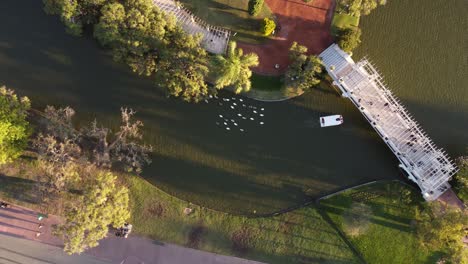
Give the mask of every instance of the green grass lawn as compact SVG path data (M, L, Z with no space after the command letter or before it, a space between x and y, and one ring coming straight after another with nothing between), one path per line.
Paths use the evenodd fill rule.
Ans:
M269 217L250 218L217 211L198 206L172 196L164 192L140 177L119 173L119 180L130 189L131 221L135 227L135 233L154 239L221 254L230 255L271 263L356 263L360 261L335 229L339 228L367 263L385 264L412 263L434 263L441 256L436 253L424 250L417 243L414 231L414 221L417 217L422 200L418 191L398 182L391 182L372 184L342 193L321 201L319 209L312 205L280 215ZM0 199L4 199L12 203L38 209L37 199L34 195L34 170L32 163L23 161L9 166L0 166ZM363 203L371 207L370 225L366 232L356 237L350 237L343 229L343 216L353 203ZM186 206L194 211L187 216L183 212Z
M134 226L135 233L158 240L222 254L231 255L272 263L356 263L357 259L335 230L324 220L315 207L307 207L278 216L266 218L248 218L215 211L194 205L169 195L157 188L140 177L121 174L119 180L130 189L130 200L132 216L131 222ZM38 209L34 195L33 183L34 169L32 163L26 162L18 163L12 165L0 166L0 199L4 199L12 203ZM193 212L188 216L183 213L185 207L193 208Z
M338 34L339 30L352 27L358 27L360 18L343 13L341 14L335 12L332 22L331 26L331 30L332 34L336 36Z
M419 192L407 186L397 182L390 183L369 185L355 190L348 191L328 199L321 201L321 205L333 221L343 230L343 214L350 208L353 203L361 202L368 205L372 208L371 223L367 231L362 235L355 237L348 237L364 258L369 263L383 264L388 263L396 264L400 263L404 264L409 263L435 263L439 256L430 252L426 251L419 246L415 238L413 222L417 216L418 206L422 201ZM410 201L404 198L407 194L410 190Z
M197 16L201 18L212 25L221 26L230 30L234 33L238 33L231 39L242 42L257 44L269 39L263 36L260 31L261 25L261 21L266 17L272 18L272 14L265 2L264 6L260 13L254 17L248 13L248 0L181 0L182 3Z

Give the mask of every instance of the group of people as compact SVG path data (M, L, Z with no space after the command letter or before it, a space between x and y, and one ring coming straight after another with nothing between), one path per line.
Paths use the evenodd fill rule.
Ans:
M130 234L132 229L132 225L128 223L125 223L124 226L117 229L116 236L121 237L127 238L129 234Z

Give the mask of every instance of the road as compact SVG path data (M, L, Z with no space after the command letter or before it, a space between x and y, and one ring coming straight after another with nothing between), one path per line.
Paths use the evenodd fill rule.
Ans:
M3 264L107 264L112 262L100 260L96 258L85 254L69 256L63 252L62 248L20 238L9 235L0 234L0 263Z
M172 244L164 243L133 235L126 239L117 237L111 233L105 239L101 240L98 247L88 250L86 254L69 256L62 252L63 242L52 234L52 226L60 222L59 217L51 215L44 219L38 220L38 212L22 207L13 205L9 208L0 208L0 264L46 264L50 263L57 264L98 264L105 263L128 264L262 264L257 262L183 247Z

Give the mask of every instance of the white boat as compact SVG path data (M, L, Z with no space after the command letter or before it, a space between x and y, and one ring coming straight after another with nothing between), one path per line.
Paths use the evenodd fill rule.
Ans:
M340 115L332 115L328 116L320 117L320 123L321 127L337 126L343 124L343 117Z

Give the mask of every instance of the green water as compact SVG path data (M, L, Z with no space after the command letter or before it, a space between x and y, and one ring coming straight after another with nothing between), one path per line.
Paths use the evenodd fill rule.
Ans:
M154 87L151 80L134 76L124 65L118 64L89 37L77 38L67 35L57 18L44 15L40 1L28 0L19 1L5 0L0 2L0 82L31 98L35 107L42 107L46 104L69 105L78 111L77 122L81 124L96 117L106 125L117 126L120 105L135 108L145 124L146 140L154 146L153 163L144 170L143 176L162 189L183 199L217 209L240 213L268 212L295 205L342 188L371 180L400 178L396 160L354 107L330 88L320 88L288 102L274 103L259 103L244 99L245 104L265 109L263 118L256 116L254 122L237 121L246 131L227 131L215 122L223 122L217 115L238 119L237 113L247 114L249 110L240 108L234 112L225 104L221 106L216 102L197 104L188 104L166 96ZM383 45L389 45L389 41L383 40L381 46L363 48L374 60L387 78L390 85L403 100L439 146L446 148L453 157L460 154L466 146L467 111L466 94L462 73L466 73L466 54L460 44L451 44L452 53L440 47L425 50L418 46L409 52L400 45L410 43L426 28L426 24L414 23L403 37L399 36L401 28L392 33L396 39L391 46L394 52L379 53ZM396 1L378 12L387 19L373 16L362 19L364 31L377 27L389 27L401 19L393 8L398 5ZM430 55L429 63L438 58L438 70L424 76L408 59L401 64L399 58L423 59ZM344 126L324 129L319 128L318 119L320 115L343 113L345 120ZM442 6L444 14L463 16L465 12L461 7ZM431 23L431 31L445 31L444 23ZM420 17L426 17L428 10L420 8L412 12L423 12ZM461 35L463 28L454 19L452 27L458 28ZM459 63L455 66L446 61L448 56ZM370 42L370 36L365 32L364 40ZM410 12L409 20L419 18ZM418 2L430 6L436 2ZM446 68L455 69L459 74L454 74ZM417 45L427 45L427 38ZM377 34L371 40L378 43ZM221 93L225 97L233 97L228 93ZM388 35L390 28L381 35ZM429 10L440 10L429 6ZM264 125L258 124L261 118Z
M362 46L355 52L358 57L368 55L384 75L389 86L404 103L416 119L439 146L446 148L452 157L467 153L468 139L468 0L392 0L385 6L379 8L369 16L363 17L360 25L363 31Z

